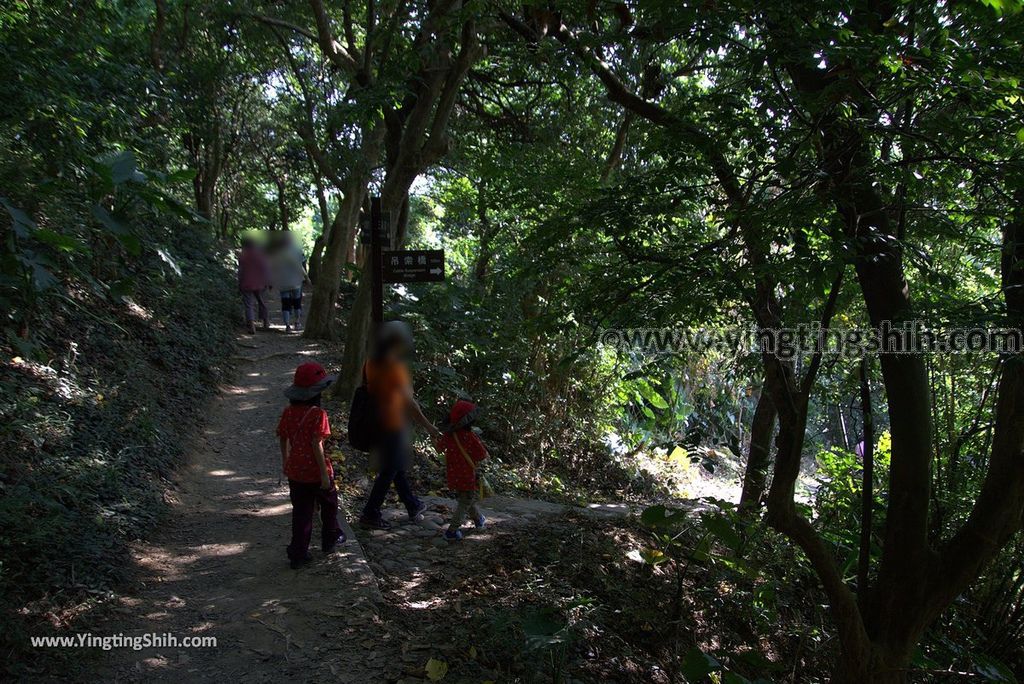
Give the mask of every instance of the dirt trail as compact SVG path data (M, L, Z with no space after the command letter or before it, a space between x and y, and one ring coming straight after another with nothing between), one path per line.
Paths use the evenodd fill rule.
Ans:
M109 651L90 681L235 681L246 675L246 681L379 681L387 657L377 645L383 630L378 617L380 593L360 547L346 524L349 542L325 558L313 544L314 563L298 571L290 570L285 557L290 511L286 483L280 484L274 427L283 402L281 392L303 358L324 360L317 345L276 330L239 338L239 365L235 384L222 389L186 468L179 476L178 500L152 540L135 548L139 583L126 591L114 619L93 629L93 635L167 633L179 638L209 635L217 638L217 648L155 648Z
M134 547L135 582L124 590L112 617L90 627L92 635L216 637L216 648L161 646L140 650L114 649L87 665L81 681L233 682L325 681L423 683L423 666L433 653L459 654L465 645L439 639L451 626L432 624L430 607L446 599L449 589L472 574L471 564L487 557L496 539L541 519L562 514L566 506L505 496L490 498L482 507L490 522L486 530L468 530L465 544L451 549L439 535L454 501L434 496L424 497L431 508L418 524L410 523L401 507L392 501L384 514L396 524L389 532L360 532L366 553L347 522L352 511L339 512L349 541L328 557L317 549L318 530L314 530L313 562L299 571L290 570L284 552L289 533L290 507L286 483L280 483L274 428L295 366L307 359L328 363L327 352L316 344L277 329L239 338L235 384L221 388L179 480L170 514L149 541ZM580 511L598 518L629 513L623 505L601 505ZM361 502L369 481L362 475L357 498Z

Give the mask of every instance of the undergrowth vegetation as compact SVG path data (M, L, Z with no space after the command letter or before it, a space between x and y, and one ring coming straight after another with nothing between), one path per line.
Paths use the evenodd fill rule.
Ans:
M434 648L435 657L446 662L452 681L510 681L556 683L579 681L651 682L704 681L710 675L721 681L811 681L831 656L830 635L822 626L824 608L812 574L786 546L750 544L742 557L728 552L716 538L712 544L697 516L691 516L675 542L687 551L654 563L648 551L657 542L651 528L639 521L602 521L575 514L535 522L490 540L488 553L454 553L448 563L455 569L393 592L398 605L394 619L414 631L417 623L458 625L452 638ZM439 590L461 599L416 610ZM791 580L778 589L763 577L786 571ZM446 575L456 577L449 587Z
M166 228L164 251L181 262L181 273L168 267L163 257L149 251L125 270L137 282L132 297L111 297L76 280L61 284L62 294L49 293L45 315L36 319L34 338L17 349L7 347L0 375L0 602L3 609L0 648L5 655L15 652L28 656L26 635L60 629L107 597L126 575L128 543L145 535L160 516L173 472L201 421L205 404L228 369L226 363L233 347L233 325L239 316L225 256L194 228L178 222ZM4 658L6 665L17 669L17 660Z

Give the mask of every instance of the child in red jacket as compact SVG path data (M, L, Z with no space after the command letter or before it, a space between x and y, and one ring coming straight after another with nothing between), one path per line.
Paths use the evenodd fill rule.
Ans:
M291 403L283 411L276 431L280 441L283 473L287 476L292 506L292 537L287 552L292 569L298 569L310 560L308 550L312 533L315 508L319 504L322 527L322 552L330 554L338 543L344 543L346 539L337 519L338 495L333 480L334 475L331 460L325 456L323 442L330 434L328 415L320 406L321 394L337 377L327 374L322 366L312 361L299 365L295 372L293 383L285 392Z
M480 439L471 429L479 411L477 405L465 400L458 400L451 410L448 424L438 442L438 449L445 455L448 486L456 493L457 505L448 528L444 535L446 540L454 542L462 539L461 525L469 515L477 528L483 528L486 522L485 518L476 506L478 495L477 465L489 455Z

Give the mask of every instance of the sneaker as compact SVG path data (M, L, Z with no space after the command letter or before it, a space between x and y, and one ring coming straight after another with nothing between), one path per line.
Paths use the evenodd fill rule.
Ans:
M450 542L458 542L463 539L463 535L461 531L457 529L453 530L449 529L444 532L444 539Z
M478 529L484 529L486 525L486 518L481 512L474 521L474 526Z
M285 328L285 332L286 334L290 334L292 332L292 328L290 325L286 325Z
M300 558L294 558L290 560L290 565L291 569L295 570L299 569L312 560L311 556L307 553L304 557Z
M249 334L254 335L256 334L256 326L254 322L247 323L249 324L247 325Z
M427 509L427 505L421 501L415 510L416 511L409 511L409 519L414 522L420 519L423 514Z
M338 544L343 544L348 540L344 532L340 530L338 536L333 542L322 544L322 551L325 555L333 553Z
M359 524L364 528L369 529L388 530L391 528L391 524L382 518L372 519L364 517L360 519Z

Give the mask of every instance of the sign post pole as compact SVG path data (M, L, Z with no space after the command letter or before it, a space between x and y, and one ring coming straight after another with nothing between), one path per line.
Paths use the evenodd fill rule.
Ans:
M383 293L381 233L382 225L382 213L381 198L378 194L371 197L370 226L370 240L372 320L376 327L383 323Z

